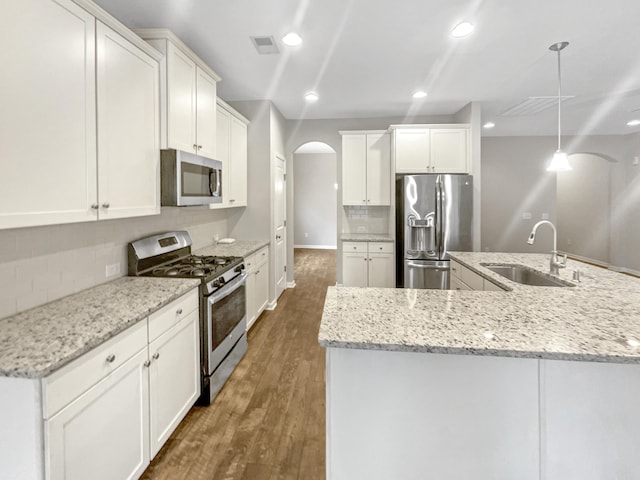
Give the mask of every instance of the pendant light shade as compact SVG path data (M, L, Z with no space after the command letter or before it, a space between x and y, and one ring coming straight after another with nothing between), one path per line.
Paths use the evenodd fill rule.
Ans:
M558 147L546 171L568 171L572 169L568 161L567 155L561 148L561 104L562 100L561 85L561 67L560 52L570 44L567 42L560 42L554 44L549 47L549 50L557 52L558 76Z

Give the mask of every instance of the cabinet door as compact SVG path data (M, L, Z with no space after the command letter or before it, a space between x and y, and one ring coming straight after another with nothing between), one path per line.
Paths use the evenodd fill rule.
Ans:
M451 275L450 278L450 285L449 289L452 290L461 290L459 291L466 290L464 291L472 290L469 286L464 283L460 278L453 275Z
M343 205L366 205L366 158L367 142L365 134L349 134L342 136L342 193Z
M368 287L368 257L366 253L354 252L343 252L343 285L346 287Z
M196 64L169 41L167 49L167 123L168 147L195 153L197 149L196 136Z
M549 361L542 360L541 365L541 391L542 433L541 449L543 474L541 478L545 480L574 480L633 479L638 478L638 459L640 455L640 414L638 410L638 399L640 395L640 365L587 362Z
M159 127L159 63L107 26L97 21L97 78L99 218L104 219L160 214Z
M267 306L269 298L269 294L268 290L269 286L269 265L267 260L267 262L260 264L256 269L255 275L256 279L255 283L256 289L255 291L256 295L255 299L256 319L257 319Z
M138 478L149 463L149 392L148 371L144 365L149 351L145 348L108 376L74 401L45 423L45 447L48 469L48 479L53 480L105 480Z
M150 400L150 443L151 457L155 456L165 442L196 401L200 394L200 378L199 329L199 313L196 309L176 325L149 345L149 353L151 364L149 368Z
M431 129L430 152L431 163L435 172L442 173L468 173L468 166L467 129Z
M217 93L216 81L200 68L196 67L196 133L197 153L202 156L213 159L216 159L216 91Z
M369 253L368 270L368 287L378 287L391 288L395 287L394 268L394 259L393 254L383 253Z
M230 147L231 153L230 157L231 171L231 175L229 179L229 187L230 195L228 199L230 206L247 206L247 125L233 116L230 117Z
M231 116L228 111L218 106L216 113L216 159L222 162L222 202L208 205L210 209L217 209L229 207L231 169L231 156L230 145L231 127L230 120Z
M247 332L255 321L257 317L256 310L257 312L256 301L256 274L255 269L251 269L247 271L246 286L246 299L247 321Z
M368 205L391 205L391 186L390 137L386 134L366 134L367 150L367 160L366 177L367 187L366 189Z
M430 138L429 129L397 129L394 131L395 149L395 171L398 173L430 173L429 154L430 156Z
M0 89L3 93L0 115L0 157L2 164L0 179L0 229L95 220L96 212L90 208L97 198L96 172L95 41L95 18L69 0L30 2L27 6L23 0L1 0L0 5L0 28L6 40L0 45L0 63L3 67L0 77Z

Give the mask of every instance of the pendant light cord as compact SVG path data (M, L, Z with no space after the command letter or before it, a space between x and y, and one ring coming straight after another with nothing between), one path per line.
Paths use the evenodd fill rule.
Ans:
M561 71L560 48L557 52L558 74L558 151L562 150L561 149L561 103L562 99L561 92Z

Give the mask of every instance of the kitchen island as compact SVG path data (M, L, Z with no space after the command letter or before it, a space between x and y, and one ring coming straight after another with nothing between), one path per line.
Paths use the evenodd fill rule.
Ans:
M559 276L574 287L536 287L517 284L483 267L484 263L516 263L547 273L550 256L533 254L453 253L454 260L504 291L448 291L387 289L329 288L319 335L320 344L327 348L327 478L333 480L346 478L459 479L465 478L528 479L566 479L640 478L635 462L640 453L640 411L637 407L640 386L640 280L570 260ZM571 282L574 268L581 269L581 283Z

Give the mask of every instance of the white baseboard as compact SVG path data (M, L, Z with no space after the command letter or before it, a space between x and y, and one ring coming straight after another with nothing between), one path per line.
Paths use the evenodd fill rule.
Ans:
M294 288L296 287L296 283L294 279L293 281L289 282L287 282L287 289Z
M270 302L269 303L266 307L266 310L270 310L271 311L275 309L277 305L277 300L274 300Z
M337 246L335 245L294 245L294 250L295 248L302 249L316 249L333 250L337 250Z

